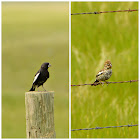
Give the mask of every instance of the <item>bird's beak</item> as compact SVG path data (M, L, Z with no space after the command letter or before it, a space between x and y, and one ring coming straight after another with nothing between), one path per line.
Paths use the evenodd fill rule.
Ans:
M49 64L48 67L51 67L51 64Z
M112 67L112 64L109 65Z

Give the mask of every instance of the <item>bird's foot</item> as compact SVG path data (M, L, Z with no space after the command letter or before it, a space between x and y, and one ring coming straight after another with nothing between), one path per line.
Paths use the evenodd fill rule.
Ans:
M108 87L109 82L105 81L105 82L107 85Z
M45 88L43 86L42 84L42 86L44 90L44 92L47 92Z

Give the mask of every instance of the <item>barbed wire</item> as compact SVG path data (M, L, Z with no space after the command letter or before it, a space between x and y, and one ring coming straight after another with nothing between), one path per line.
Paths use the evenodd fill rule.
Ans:
M138 9L132 9L134 10L128 9L130 10L120 10L114 11L110 11L96 12L89 12L85 13L87 12L81 13L73 13L70 15L77 15L90 14L95 14L108 13L121 12L131 12L138 11Z
M72 86L82 86L89 85L93 86L94 84L94 86L101 85L102 83L102 85L106 84L110 84L123 83L127 83L138 82L140 80L129 80L131 81L127 81L113 82L101 82L89 84L85 84L71 85Z
M74 131L85 130L89 130L98 129L111 128L116 128L125 127L129 127L138 126L138 124L132 125L133 124L129 125L130 124L126 125L114 126L100 127L89 128L77 129L73 129L70 131Z

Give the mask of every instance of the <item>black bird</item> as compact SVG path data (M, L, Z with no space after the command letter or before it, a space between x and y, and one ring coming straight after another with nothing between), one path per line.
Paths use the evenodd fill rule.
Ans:
M41 67L37 72L35 75L33 82L32 87L29 91L35 91L36 86L38 88L40 86L42 86L45 91L46 91L44 87L43 86L43 85L49 77L49 74L48 69L51 65L48 63L43 63L41 66Z

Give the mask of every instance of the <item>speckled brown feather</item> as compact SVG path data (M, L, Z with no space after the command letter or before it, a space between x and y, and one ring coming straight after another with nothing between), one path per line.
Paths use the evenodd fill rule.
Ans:
M111 70L112 65L110 61L111 60L107 60L104 64L104 69L100 70L96 76L96 79L94 83L101 81L105 81L109 79L111 77L112 73L112 68Z

